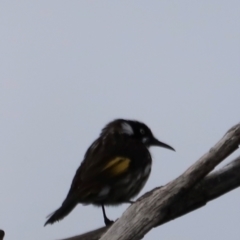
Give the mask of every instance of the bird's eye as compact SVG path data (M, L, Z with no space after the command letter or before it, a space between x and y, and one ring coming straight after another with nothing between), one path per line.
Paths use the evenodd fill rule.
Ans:
M145 133L144 129L140 129L140 132L143 136Z

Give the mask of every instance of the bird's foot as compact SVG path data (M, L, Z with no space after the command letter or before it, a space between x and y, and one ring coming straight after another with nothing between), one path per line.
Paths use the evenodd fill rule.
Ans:
M106 217L105 216L104 221L106 226L107 226L111 225L115 222L111 220Z

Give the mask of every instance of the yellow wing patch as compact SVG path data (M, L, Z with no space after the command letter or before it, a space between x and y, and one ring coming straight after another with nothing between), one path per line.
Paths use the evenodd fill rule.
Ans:
M104 170L108 170L114 175L118 175L123 173L127 171L129 167L130 163L130 159L128 158L121 157L117 157L113 159L104 167L103 171Z

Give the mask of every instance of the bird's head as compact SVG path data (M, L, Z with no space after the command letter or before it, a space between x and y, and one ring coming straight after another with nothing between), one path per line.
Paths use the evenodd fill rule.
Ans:
M169 149L175 151L171 146L160 141L156 138L154 136L152 132L149 127L145 124L141 122L132 120L118 119L113 121L106 125L102 132L102 135L108 133L113 133L124 134L138 141L141 141L146 147L157 146Z

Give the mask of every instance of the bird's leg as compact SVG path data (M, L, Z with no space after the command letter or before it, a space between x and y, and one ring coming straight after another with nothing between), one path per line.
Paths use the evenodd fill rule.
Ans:
M115 222L110 220L109 220L106 215L105 211L104 204L101 205L102 207L103 214L105 225L108 226L110 225Z

